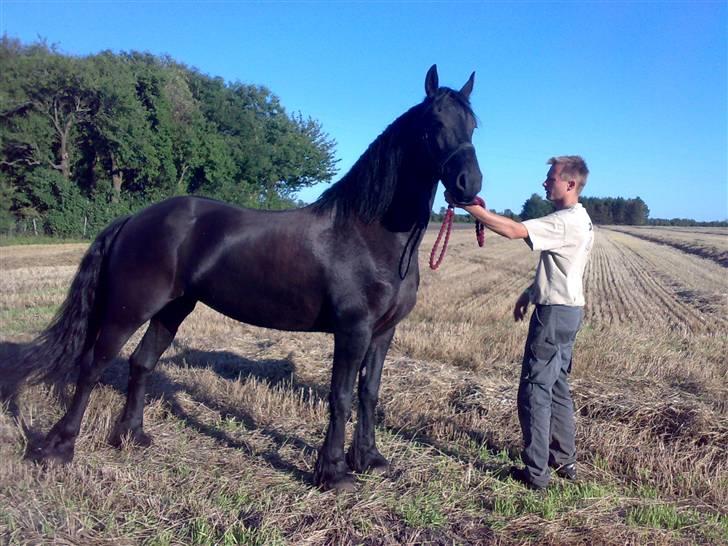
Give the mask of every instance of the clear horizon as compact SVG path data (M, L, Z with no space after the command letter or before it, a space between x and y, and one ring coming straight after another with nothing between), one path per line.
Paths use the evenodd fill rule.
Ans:
M546 160L553 155L580 154L592 170L583 196L641 198L649 205L651 218L689 218L704 221L728 219L728 4L724 2L399 2L208 2L136 1L62 2L1 0L0 31L27 44L42 38L65 54L84 55L105 51L141 51L170 56L209 75L268 87L289 111L316 118L335 141L340 178L393 119L424 98L424 75L431 64L438 64L441 85L458 88L476 71L472 103L480 123L473 139L484 175L483 196L491 209L517 211L533 192L543 196L541 183L547 170ZM329 184L318 184L299 193L299 198L311 203ZM434 208L445 206L441 186Z

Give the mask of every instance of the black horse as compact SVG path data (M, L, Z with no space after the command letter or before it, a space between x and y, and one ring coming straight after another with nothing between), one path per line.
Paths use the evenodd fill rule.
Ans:
M428 71L425 82L426 98L397 119L369 147L349 172L307 208L275 212L243 209L200 197L175 197L149 207L132 216L116 220L95 239L82 260L67 297L54 321L28 348L14 381L47 379L72 369L79 371L75 393L69 409L29 458L70 462L89 397L102 372L137 328L149 320L148 329L131 356L127 401L110 440L117 445L125 435L137 444L148 445L151 439L142 431L146 379L198 301L228 316L253 325L292 331L317 331L333 333L335 345L330 393L330 423L316 463L314 482L325 488L348 489L355 483L351 471L384 470L388 464L375 445L375 412L383 363L397 324L414 308L419 280L417 252L430 213L439 179L459 202L471 202L480 189L482 177L471 140L477 122L469 104L474 73L460 91L439 86L435 65ZM359 418L350 451L344 456L345 425L350 415L353 389L358 372Z

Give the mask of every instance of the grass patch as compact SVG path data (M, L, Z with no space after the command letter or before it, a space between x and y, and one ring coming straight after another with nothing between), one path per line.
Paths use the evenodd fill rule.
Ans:
M636 486L631 489L632 494L636 497L643 499L650 499L654 500L659 498L659 494L658 490L654 487L650 485L646 485L642 485Z
M36 331L53 317L59 306L57 305L48 305L29 308L0 310L0 325L2 325L3 332L7 334L15 334L26 333L30 331Z
M75 238L60 238L42 235L34 236L0 236L0 247L9 246L24 245L45 244L43 245L52 244L86 243L91 239Z
M679 509L676 505L669 503L657 503L648 505L634 506L627 510L625 518L628 525L675 531L687 531L691 534L697 533L708 539L719 539L723 541L728 540L728 517L721 514L704 514L692 509Z
M442 510L442 500L436 493L418 493L414 495L408 495L402 498L395 506L395 510L409 527L416 528L436 528L442 526L448 521Z
M191 521L187 527L186 537L191 544L198 545L209 545L234 546L238 545L253 546L271 546L282 545L285 543L278 530L265 527L258 528L253 526L249 527L241 523L235 523L227 527L216 526L206 518L198 517Z
M553 520L557 515L574 508L581 508L586 506L596 499L601 499L615 493L612 489L606 486L589 482L574 484L560 485L553 485L545 491L526 491L521 494L522 488L503 487L496 491L492 507L493 514L506 518L512 518L534 513L547 520Z

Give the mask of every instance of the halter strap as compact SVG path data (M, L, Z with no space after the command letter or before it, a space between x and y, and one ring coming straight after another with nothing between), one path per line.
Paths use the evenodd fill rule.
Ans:
M450 153L446 158L440 165L440 173L443 172L446 165L452 158L460 152L466 149L474 149L474 145L470 142L463 142L452 151Z

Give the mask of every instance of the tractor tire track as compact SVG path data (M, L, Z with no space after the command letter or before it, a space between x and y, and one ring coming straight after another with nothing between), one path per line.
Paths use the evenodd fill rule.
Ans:
M692 332L714 332L726 326L726 320L720 316L708 316L693 299L680 296L687 291L682 283L668 272L672 269L663 263L658 265L651 260L651 243L630 244L630 235L619 232L600 231L601 244L596 245L594 256L594 267L590 268L588 279L597 289L594 299L603 303L601 308L593 309L589 316L592 320L610 322L630 322L634 320L640 323L658 325L671 329L686 329ZM679 269L679 262L673 265ZM604 315L597 317L597 311Z

